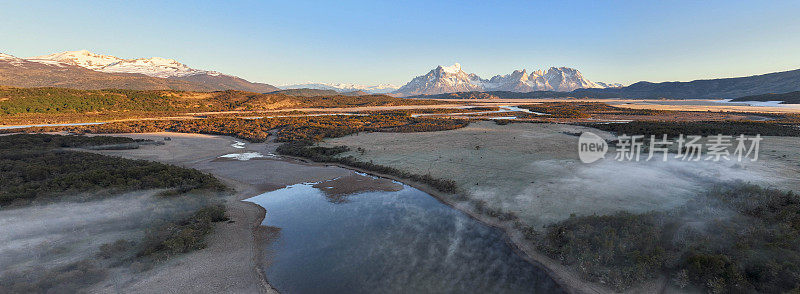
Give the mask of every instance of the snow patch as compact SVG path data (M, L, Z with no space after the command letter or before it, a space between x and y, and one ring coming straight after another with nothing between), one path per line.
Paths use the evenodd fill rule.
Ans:
M453 65L446 67L442 67L442 70L445 72L455 74L459 73L461 70L461 65L458 63L454 63Z
M333 90L339 92L345 92L362 91L374 94L382 94L391 92L396 90L400 87L398 86L390 84L367 85L348 83L324 83L306 82L308 83L277 86L281 89L301 89L303 88L325 90Z
M244 149L245 147L245 143L240 141L234 141L233 145L232 143L231 146L231 147L239 149Z

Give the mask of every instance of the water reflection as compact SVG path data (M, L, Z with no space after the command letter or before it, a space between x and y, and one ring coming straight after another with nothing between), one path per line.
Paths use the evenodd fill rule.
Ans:
M357 192L348 196L348 201L343 203L330 203L322 190L313 187L317 182L294 185L245 200L263 206L267 212L262 225L280 227L280 235L267 246L262 264L270 264L265 269L267 280L282 293L521 293L557 293L562 291L542 270L526 262L509 247L498 230L488 227L445 205L423 192L405 185L398 191L379 191Z
M352 195L364 192L375 191L399 191L403 189L403 185L397 182L388 179L376 177L360 173L355 173L350 175L336 178L331 180L324 181L317 183L312 186L323 192L328 201L332 203L344 203L349 202L348 197Z

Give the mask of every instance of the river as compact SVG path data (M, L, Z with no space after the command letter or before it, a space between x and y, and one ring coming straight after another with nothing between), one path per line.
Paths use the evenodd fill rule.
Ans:
M262 263L268 282L282 293L557 293L564 292L543 270L523 259L507 242L502 232L477 221L463 213L440 202L430 195L412 187L395 182L400 187L394 191L365 191L334 198L312 183L295 184L244 200L255 203L265 208L266 215L262 225L272 227L277 234L268 242Z

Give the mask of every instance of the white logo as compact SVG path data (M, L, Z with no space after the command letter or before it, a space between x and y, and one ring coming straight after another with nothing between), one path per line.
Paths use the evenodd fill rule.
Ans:
M608 150L608 146L605 140L599 136L593 133L589 132L584 132L579 136L578 152L580 160L585 163L591 163L605 157L605 155Z

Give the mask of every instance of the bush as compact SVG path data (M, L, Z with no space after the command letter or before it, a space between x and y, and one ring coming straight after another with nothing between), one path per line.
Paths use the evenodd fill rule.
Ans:
M548 227L543 236L536 238L537 248L549 256L580 271L586 279L605 283L620 291L636 283L650 279L662 272L674 277L677 286L686 286L690 282L711 292L741 292L784 293L800 287L800 198L794 193L743 184L735 184L728 187L715 189L679 208L664 212L640 214L620 213L604 216L591 216L573 217ZM722 217L703 215L708 210L725 211ZM694 229L699 223L703 224L701 228Z
M138 254L139 257L148 256L158 259L205 248L205 237L211 233L213 229L213 223L227 220L224 207L219 205L205 207L199 210L189 217L179 221L166 224L150 230L146 233L145 240Z

